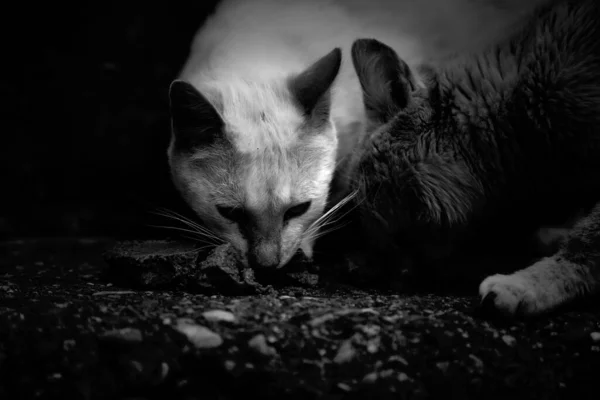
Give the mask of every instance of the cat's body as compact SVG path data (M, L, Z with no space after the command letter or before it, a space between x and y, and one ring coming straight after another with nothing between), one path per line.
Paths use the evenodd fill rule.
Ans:
M459 57L437 64L424 64L411 71L387 46L372 40L358 41L353 48L354 63L362 83L369 115L379 126L366 146L358 172L357 186L360 191L362 220L379 251L400 252L410 249L427 257L437 253L443 261L458 248L468 249L478 241L501 239L487 235L496 230L503 235L517 231L517 235L525 235L541 224L557 222L583 207L588 212L574 227L555 253L511 274L489 276L480 284L480 293L488 305L508 314L534 314L552 309L578 297L598 291L600 280L600 205L592 206L600 200L600 6L595 0L555 0L537 10L528 26L513 37L478 53Z
M173 134L168 153L174 183L187 202L215 235L233 244L245 265L282 267L300 247L309 257L328 202L335 205L348 191L346 172L353 157L348 157L365 132L367 123L359 83L350 61L350 45L358 37L376 37L387 42L413 64L423 59L481 46L511 29L539 0L472 1L461 0L224 0L195 37L188 60L170 92L173 117Z

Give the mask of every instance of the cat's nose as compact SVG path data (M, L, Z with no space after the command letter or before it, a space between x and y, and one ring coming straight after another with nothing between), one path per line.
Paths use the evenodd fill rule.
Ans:
M276 268L279 266L281 259L279 253L279 247L276 243L264 242L255 246L249 251L248 256L248 262L250 267L254 269L259 269Z

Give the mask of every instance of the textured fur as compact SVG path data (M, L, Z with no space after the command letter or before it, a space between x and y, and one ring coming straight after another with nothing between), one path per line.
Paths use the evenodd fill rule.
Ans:
M595 0L554 0L536 10L527 26L512 37L483 51L450 59L443 63L426 63L409 70L392 49L375 40L357 40L352 51L354 64L365 94L365 104L377 127L364 146L355 184L360 192L362 220L378 251L401 253L408 251L420 252L430 262L434 253L443 259L472 239L500 228L530 228L600 200L600 29L600 6ZM502 313L531 315L550 310L579 297L597 292L600 275L600 209L600 204L582 218L562 241L565 231L558 235L560 244L556 253L512 274L490 276L481 283L480 292L485 304ZM414 80L422 82L422 86L413 85Z
M168 153L174 182L184 198L214 233L232 243L245 263L253 254L262 260L259 264L283 266L300 246L310 257L315 234L315 225L329 205L335 204L348 193L347 176L351 152L366 130L366 119L360 87L350 61L350 46L357 37L372 36L384 40L402 54L411 65L424 58L482 46L514 25L540 0L471 1L464 0L224 0L195 36L188 59L171 93L174 131ZM328 68L310 71L310 67L335 48L342 48L341 66L332 77L321 74L334 72ZM253 223L240 222L232 223L217 212L217 206L240 208L253 217ZM312 205L304 215L288 221L282 217L289 208L310 200ZM192 110L208 115L208 122L203 126L201 117L194 117ZM305 83L296 82L302 75ZM315 80L321 80L322 85L315 85Z

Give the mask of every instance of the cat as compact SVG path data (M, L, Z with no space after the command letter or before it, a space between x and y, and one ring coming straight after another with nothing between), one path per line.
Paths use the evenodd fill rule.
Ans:
M413 250L429 263L448 259L458 249L476 250L474 240L484 243L490 240L488 234L500 228L500 235L510 236L517 226L524 231L561 214L566 215L581 207L587 212L569 227L555 234L559 243L555 253L535 260L530 265L501 274L493 273L480 281L479 294L485 310L511 317L539 315L597 293L600 280L600 114L600 4L594 0L553 0L535 9L528 23L507 38L480 51L457 55L444 61L422 63L410 68L398 52L377 39L361 38L353 43L351 57L363 91L366 110L374 128L361 146L353 179L361 223L373 253L385 252L392 265L404 252Z
M308 258L312 257L314 241L321 234L318 229L330 222L335 212L352 197L348 179L352 150L365 134L367 121L359 83L349 58L350 46L356 38L367 35L380 38L414 61L481 46L517 24L539 0L488 0L477 2L465 0L223 0L197 33L193 41L188 59L169 90L172 133L167 153L173 183L185 201L215 236L232 244L244 265L259 268L281 268L294 256L299 248Z

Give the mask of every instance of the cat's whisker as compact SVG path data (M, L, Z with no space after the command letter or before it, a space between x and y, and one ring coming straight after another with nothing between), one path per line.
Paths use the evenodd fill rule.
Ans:
M202 232L199 232L188 229L177 227L170 226L154 225L148 225L157 228L170 229L184 232L192 234L192 235L196 235L196 239L194 240L200 241L206 243L217 245L221 243L215 243L214 241L206 240L201 240L204 239L213 239L212 237L204 235Z
M314 241L315 240L330 233L340 229L349 224L349 222L346 222L342 224L341 225L332 227L328 229L319 231L318 233L313 236Z
M166 209L163 209L163 211L159 211L158 214L167 217L173 218L185 223L186 224L192 226L196 228L203 229L204 227L187 217L174 211Z
M347 196L342 199L328 210L328 211L311 224L307 230L308 231L315 227L318 227L348 202L356 195L356 191Z
M191 252L200 252L206 249L212 249L218 246L213 244L212 244L208 244L200 247L196 247L188 252L184 252L183 254L187 254ZM186 236L182 236L190 240L194 241L198 241L195 238Z
M336 216L336 218L325 222L320 225L318 229L321 229L327 226L337 223L359 206L362 201L360 201L340 216Z
M193 230L195 234L201 235L201 236L212 239L220 244L226 242L224 240L209 229L197 223L186 217L171 210L166 209L162 209L153 213L157 215L167 218L175 220L184 224Z
M195 248L185 252L180 253L182 254L188 254L190 253L203 251L203 250L208 248L212 248L216 247L216 245L208 244L210 245L206 245L199 247L195 247ZM197 241L195 238L186 236L182 236L190 240Z
M340 209L350 201L357 195L358 191L354 191L343 198L337 203L333 206L325 213L310 225L312 226L310 227L319 225L325 220L329 218Z
M170 210L166 210L162 212L156 212L157 215L177 220L197 230L212 234L212 232L205 227L201 225L182 215Z
M315 239L319 237L318 234L319 230L326 226L328 226L336 223L340 220L360 204L360 203L357 204L340 216L337 216L336 213L344 206L354 198L359 192L355 190L346 196L337 203L332 207L324 214L314 222L308 227L304 234L306 238L307 237Z

